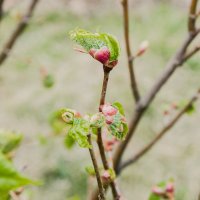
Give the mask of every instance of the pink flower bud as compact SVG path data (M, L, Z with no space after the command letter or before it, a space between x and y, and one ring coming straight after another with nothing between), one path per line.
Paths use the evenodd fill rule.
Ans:
M149 45L149 42L147 41L143 41L140 45L137 53L136 56L140 56L145 53L145 52L147 49Z
M103 181L107 182L110 181L111 176L110 175L109 171L107 169L105 172L104 170L102 177Z
M110 105L112 104L103 104L105 105L101 106L102 113L106 116L110 116L117 115L115 114L119 111L117 109L112 106Z
M112 124L114 120L114 117L112 116L106 116L106 123L108 124Z
M174 193L174 184L172 183L168 183L166 187L166 192L169 193Z
M101 48L97 50L93 49L90 50L89 53L92 57L100 62L105 65L108 63L109 63L110 53L109 49L105 46L106 47L101 47Z

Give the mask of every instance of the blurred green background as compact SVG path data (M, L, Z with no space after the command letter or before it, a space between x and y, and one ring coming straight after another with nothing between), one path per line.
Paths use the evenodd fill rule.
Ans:
M0 69L0 128L24 132L25 139L19 150L16 152L15 163L19 170L26 166L25 173L32 177L44 180L44 185L40 187L27 189L24 195L24 199L33 200L82 200L87 199L88 183L85 166L90 165L89 152L77 146L70 150L66 149L63 143L64 136L54 136L49 121L49 116L56 110L63 107L74 108L83 113L93 113L97 110L103 72L100 64L87 56L73 50L74 45L69 39L67 33L77 27L95 31L107 32L117 36L120 41L122 54L119 61L119 65L113 70L109 84L107 102L120 101L124 106L129 120L134 104L131 92L124 44L122 12L120 0L99 1L89 0L60 0L56 1L50 0L41 0L32 19L31 24L16 44L8 60ZM198 103L196 112L192 116L186 115L181 120L153 149L138 162L124 171L118 181L122 192L126 199L146 200L153 185L160 181L171 177L175 178L177 200L197 199L200 188L199 152L200 130L199 123L200 115ZM187 33L187 1L136 1L130 0L130 26L131 44L134 52L143 40L148 40L150 44L148 51L140 58L136 60L135 69L140 88L143 95L151 87L157 77L164 68L166 63L180 45ZM149 141L163 125L166 119L163 115L163 108L170 104L190 97L200 86L200 68L199 61L200 57L196 55L175 73L164 87L146 114L140 125L134 138L129 145L125 155L126 158L133 154ZM11 11L1 23L0 28L0 43L1 47L11 33L28 3L28 0L7 0L6 9L12 8ZM41 72L43 68L54 77L55 85L51 88L45 88L42 83ZM194 44L199 42L197 38Z

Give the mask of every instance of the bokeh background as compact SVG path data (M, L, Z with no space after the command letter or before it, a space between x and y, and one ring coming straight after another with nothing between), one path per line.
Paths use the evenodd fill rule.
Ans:
M55 110L64 107L74 108L83 113L93 113L97 111L103 73L101 65L87 56L73 50L74 45L69 39L67 33L77 27L95 31L109 32L117 37L120 41L122 51L118 66L113 70L109 84L107 102L120 101L125 107L127 118L130 119L134 104L131 92L124 46L122 12L120 1L112 0L41 0L32 19L29 27L17 42L8 60L0 67L0 129L15 130L25 135L24 142L16 153L15 164L20 171L25 167L24 173L36 179L43 179L44 185L40 187L28 188L24 195L24 199L31 200L84 200L89 189L85 166L90 165L88 151L76 146L70 150L65 148L63 135L54 135L49 119ZM125 170L117 180L124 195L128 199L146 200L154 184L171 177L175 178L177 200L196 200L200 190L200 148L199 144L200 138L200 107L198 103L196 111L192 116L185 115L177 125L151 151L135 164ZM130 22L131 44L135 52L141 41L148 40L150 44L147 53L136 61L135 68L139 86L143 94L151 87L157 77L164 68L166 63L182 42L187 33L187 27L188 1L160 1L156 0L142 1L136 1L130 0ZM164 108L174 102L189 98L197 89L200 85L200 57L196 55L175 73L159 94L146 114L139 127L125 154L125 158L133 154L148 142L163 125L166 119L163 115ZM28 4L29 0L7 0L4 8L11 11L0 24L0 46L8 38ZM55 81L54 87L48 89L44 87L41 76L41 68L45 68L53 77Z

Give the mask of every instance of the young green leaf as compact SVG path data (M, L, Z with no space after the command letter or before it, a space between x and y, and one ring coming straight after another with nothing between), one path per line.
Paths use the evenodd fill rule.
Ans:
M82 118L74 118L74 120L72 126L68 132L68 135L74 139L79 145L80 147L87 148L91 148L91 146L88 141L88 137L87 137L89 133L90 129L90 123L86 120Z
M122 140L124 139L128 131L128 127L127 123L122 121L122 115L118 112L114 117L114 119L112 123L112 125L111 123L108 127L109 132L110 131L112 135L116 137L117 139Z
M148 200L161 200L163 199L159 196L155 194L151 194Z
M92 176L95 176L95 171L93 166L86 166L85 169L88 174Z
M39 183L35 181L29 179L25 177L18 172L17 171L9 160L0 152L0 197L2 197L7 198L10 190L13 190L18 188L22 186L29 185L38 185Z
M19 146L23 138L23 135L21 134L17 134L13 132L5 131L0 131L0 151L1 151L5 154L9 153L10 152Z
M67 149L70 149L74 146L75 142L75 141L68 133L66 137L65 136L65 141L64 142Z
M122 104L118 102L115 102L111 105L116 108L117 108L121 115L125 116L124 108L123 108Z
M75 29L69 33L71 39L83 47L85 51L91 55L92 57L100 62L104 65L108 67L112 68L117 64L119 55L120 53L120 49L119 44L117 40L113 35L105 33L92 33L88 31L81 29Z

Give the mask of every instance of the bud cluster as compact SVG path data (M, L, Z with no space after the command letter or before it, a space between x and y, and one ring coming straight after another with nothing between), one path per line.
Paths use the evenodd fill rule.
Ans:
M164 188L157 186L153 187L152 192L152 193L156 195L167 199L170 200L174 199L174 195L175 191L174 184L171 182L169 182L169 184L168 182Z

